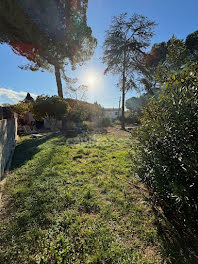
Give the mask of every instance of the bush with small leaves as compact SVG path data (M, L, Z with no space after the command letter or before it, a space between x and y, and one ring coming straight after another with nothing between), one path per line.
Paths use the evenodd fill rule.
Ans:
M198 230L198 197L197 193L198 185L198 142L197 138L198 132L198 64L194 64L187 67L178 75L170 76L170 80L166 84L165 90L158 100L151 99L145 110L142 120L142 126L138 128L135 133L137 138L136 153L133 157L135 164L134 168L139 177L143 180L152 191L152 192L168 216L174 216L176 222L184 228L192 228Z

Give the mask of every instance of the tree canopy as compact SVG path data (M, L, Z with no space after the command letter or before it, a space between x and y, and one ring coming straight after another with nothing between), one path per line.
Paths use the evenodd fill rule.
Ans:
M172 78L172 76L177 74L183 70L185 66L193 62L197 61L198 57L198 31L195 31L187 36L185 40L176 38L174 35L167 42L155 43L152 47L151 51L146 54L141 62L138 66L139 70L139 75L140 75L139 79L140 85L142 85L144 90L148 91L152 96L152 90L158 88L162 88L166 81Z
M198 30L196 30L196 31L190 34L186 37L185 44L187 49L190 54L189 54L191 59L193 60L197 60L198 58Z
M144 106L146 106L147 102L148 104L150 98L152 97L157 98L159 94L159 92L157 89L153 90L153 96L151 96L151 94L147 92L142 94L138 97L132 97L127 100L126 101L126 105L127 109L128 109L132 112L138 112L143 111Z
M88 4L88 0L62 0L57 1L53 0L47 1L38 1L40 0L31 1L1 0L0 13L1 18L0 27L0 43L6 43L11 46L14 52L25 57L32 62L27 68L34 70L41 68L50 70L51 66L55 66L55 71L59 96L63 96L61 81L60 70L63 78L67 79L64 73L64 66L71 62L72 68L77 64L82 63L92 56L96 45L96 39L92 37L92 32L91 28L87 26L87 22L86 13Z
M111 72L120 76L120 80L119 82L122 92L122 127L124 130L124 117L125 99L125 95L128 90L132 88L137 88L135 80L135 71L137 71L137 66L141 60L145 53L146 48L150 45L150 40L154 34L153 29L156 24L152 21L145 17L141 15L135 14L128 18L127 13L124 13L119 16L113 18L112 23L107 31L103 47L104 51L103 61L107 66L105 73Z

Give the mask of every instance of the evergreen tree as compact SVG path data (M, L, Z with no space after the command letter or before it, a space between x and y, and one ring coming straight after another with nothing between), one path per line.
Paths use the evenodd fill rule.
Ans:
M82 63L90 58L93 54L96 43L96 39L92 37L92 32L91 28L87 26L87 22L86 13L88 5L88 0L57 0L46 0L42 1L38 0L31 1L15 0L1 0L0 11L1 20L0 23L0 43L6 43L11 46L14 52L25 57L32 63L22 68L27 69L36 70L42 68L55 71L58 90L58 95L63 97L63 93L61 79L61 74L67 81L67 78L64 73L64 66L71 62L72 67L74 68L76 64Z
M135 77L135 71L137 71L137 65L145 54L145 49L149 46L151 37L153 36L153 27L155 26L155 22L149 20L145 17L141 15L135 14L131 17L127 19L127 13L124 13L117 17L114 17L110 26L109 30L106 31L106 36L104 44L104 52L103 61L107 66L105 73L111 72L120 76L120 80L119 84L121 88L122 94L122 129L125 129L124 113L125 109L125 96L127 91L132 88L136 88Z

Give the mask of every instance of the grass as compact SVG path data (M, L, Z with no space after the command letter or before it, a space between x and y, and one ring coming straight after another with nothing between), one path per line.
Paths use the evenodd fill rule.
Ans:
M68 139L60 135L55 135L39 139L25 138L16 149L11 171L4 189L4 194L9 202L9 209L3 214L0 229L1 234L0 243L0 263L49 263L98 264L102 263L145 264L171 263L169 257L165 257L165 250L159 237L154 214L148 200L147 193L139 182L131 176L130 146L132 141L128 136L121 136L117 138L111 135L97 135L91 137ZM176 261L172 263L183 263Z

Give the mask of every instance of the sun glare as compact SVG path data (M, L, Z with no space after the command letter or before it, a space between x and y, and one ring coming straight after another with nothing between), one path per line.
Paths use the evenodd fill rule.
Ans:
M94 85L96 83L96 79L95 76L90 75L89 77L88 75L87 81L89 85Z

